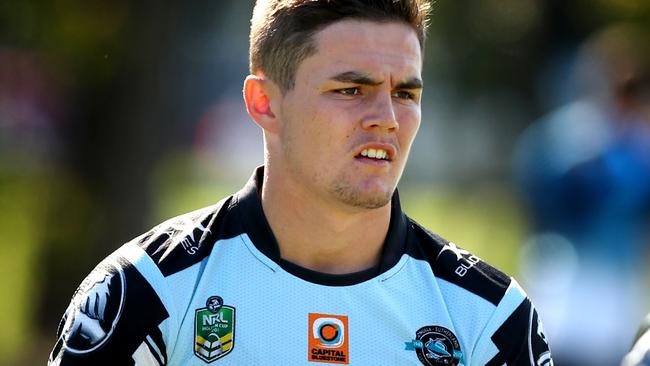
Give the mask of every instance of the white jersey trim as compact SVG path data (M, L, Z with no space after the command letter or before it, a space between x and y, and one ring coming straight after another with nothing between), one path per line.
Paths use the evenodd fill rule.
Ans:
M624 359L621 366L638 366L643 365L643 361L650 355L650 330L644 333L635 344L630 352Z
M140 344L140 345L133 354L132 357L135 362L135 366L162 366L156 359L150 350L145 341Z

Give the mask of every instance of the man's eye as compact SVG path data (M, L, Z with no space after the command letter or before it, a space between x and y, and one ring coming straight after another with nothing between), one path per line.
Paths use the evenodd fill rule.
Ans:
M346 88L338 89L334 92L336 92L340 94L348 96L352 96L360 94L360 89L357 87L352 87L350 88Z
M416 98L415 94L411 92L405 91L397 91L393 93L393 96L402 99L411 100L415 100Z

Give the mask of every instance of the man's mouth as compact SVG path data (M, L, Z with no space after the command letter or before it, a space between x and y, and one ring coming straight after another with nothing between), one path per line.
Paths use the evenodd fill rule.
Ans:
M378 149L371 148L367 149L363 149L359 156L379 160L389 160L389 155L387 151L382 149Z

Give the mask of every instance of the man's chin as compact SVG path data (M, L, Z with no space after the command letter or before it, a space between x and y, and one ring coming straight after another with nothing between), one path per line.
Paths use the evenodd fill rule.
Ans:
M368 209L378 209L384 207L389 204L391 200L389 196L387 200L383 197L379 198L371 199L368 200L356 202L356 207L358 207Z
M392 195L394 190L370 191L364 190L346 189L343 187L337 187L335 193L341 202L345 203L347 205L358 208L371 209L376 209L384 207L391 202Z

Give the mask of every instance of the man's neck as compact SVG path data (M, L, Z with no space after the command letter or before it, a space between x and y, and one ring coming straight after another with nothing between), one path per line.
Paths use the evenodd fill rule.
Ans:
M381 252L389 228L391 204L377 209L346 209L325 201L307 191L291 185L281 179L277 181L266 175L261 194L264 213L278 243L281 257L285 260L308 269L329 274L343 274L357 272L371 268L379 263Z

